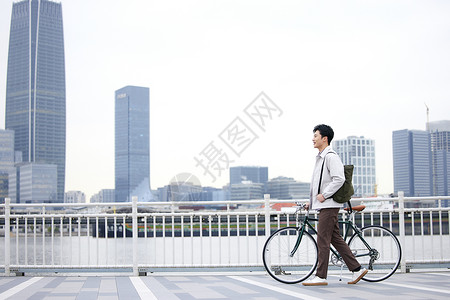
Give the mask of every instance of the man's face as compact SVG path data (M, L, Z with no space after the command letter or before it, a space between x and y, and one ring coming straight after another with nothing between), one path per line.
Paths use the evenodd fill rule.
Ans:
M319 130L318 132L318 130L314 132L313 140L312 138L314 148L316 148L320 150L320 151L324 149L328 144L327 141L327 137L322 137Z

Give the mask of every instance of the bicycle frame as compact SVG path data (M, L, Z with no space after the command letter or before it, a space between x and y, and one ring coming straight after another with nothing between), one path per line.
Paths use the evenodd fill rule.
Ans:
M344 224L345 230L343 237L344 241L347 242L347 239L352 236L350 233L355 232L361 240L368 250L368 254L363 254L355 255L355 257L370 256L372 252L371 246L367 243L363 237L359 228L352 222L350 218L350 214L346 219L343 215L343 220L338 221L339 224ZM309 221L318 221L318 219L309 217L309 211L307 211L304 220L299 220L300 218L298 214L297 219L302 225L298 227L299 233L296 243L293 249L290 254L292 258L299 246L303 235L307 227L313 231L317 236L318 232L312 225ZM331 247L329 248L335 256L341 261L341 256L338 251Z

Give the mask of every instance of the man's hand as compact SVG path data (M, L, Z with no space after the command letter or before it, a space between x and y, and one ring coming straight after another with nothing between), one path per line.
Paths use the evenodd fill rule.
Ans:
M321 203L325 201L325 199L323 195L322 194L318 194L316 198L320 203L321 201Z

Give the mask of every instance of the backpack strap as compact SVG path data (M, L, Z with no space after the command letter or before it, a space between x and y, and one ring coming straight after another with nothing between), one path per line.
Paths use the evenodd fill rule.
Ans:
M326 154L324 157L324 162L323 162L321 170L319 183L318 188L318 194L320 194L320 190L322 178L323 171L325 160L325 158Z
M331 150L329 151L325 154L325 155L323 159L324 159L321 170L319 183L318 188L318 194L320 194L320 189L321 185L322 177L325 161L326 154L327 156L329 153L333 153L337 154L332 150Z

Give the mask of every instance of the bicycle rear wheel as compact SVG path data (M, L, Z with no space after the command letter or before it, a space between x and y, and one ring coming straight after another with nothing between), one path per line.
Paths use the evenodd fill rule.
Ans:
M290 284L300 282L308 278L316 268L318 260L318 250L316 241L306 230L301 237L297 250L292 254L299 237L299 227L286 227L276 231L269 237L264 246L263 251L263 260L265 268L271 277L281 282Z
M396 236L389 229L376 225L368 226L361 229L361 235L369 247L368 248L361 238L356 232L349 241L350 248L361 265L369 271L362 279L367 281L374 282L381 281L391 276L397 269L400 263L402 253L400 244Z

